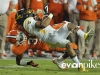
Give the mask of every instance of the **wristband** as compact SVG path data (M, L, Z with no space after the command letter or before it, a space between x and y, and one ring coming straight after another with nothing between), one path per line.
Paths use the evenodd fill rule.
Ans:
M51 19L52 19L53 15L51 12L48 17Z
M11 9L13 10L9 10L12 12L17 12L16 9Z

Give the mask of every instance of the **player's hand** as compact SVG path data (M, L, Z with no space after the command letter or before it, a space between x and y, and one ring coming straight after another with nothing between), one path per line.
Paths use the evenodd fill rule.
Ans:
M37 64L32 61L30 61L30 65L34 67L36 67L40 64Z

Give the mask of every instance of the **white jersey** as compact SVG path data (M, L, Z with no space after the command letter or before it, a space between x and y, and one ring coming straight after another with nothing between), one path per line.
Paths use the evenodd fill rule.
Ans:
M69 22L65 21L63 26L61 28L57 29L52 28L49 24L46 28L43 29L35 28L35 25L36 21L32 18L34 17L30 17L28 18L24 21L24 26L25 30L29 32L30 34L35 35L43 42L45 43L49 46L53 48L58 47L65 47L66 45L66 44L70 41L66 39L70 33L70 32L67 27L67 26Z

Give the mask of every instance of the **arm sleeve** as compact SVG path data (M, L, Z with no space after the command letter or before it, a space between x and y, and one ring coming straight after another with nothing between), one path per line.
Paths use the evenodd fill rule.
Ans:
M77 3L76 8L77 8L79 12L83 12L87 10L85 9L84 8L84 7L82 3L82 1L77 1Z

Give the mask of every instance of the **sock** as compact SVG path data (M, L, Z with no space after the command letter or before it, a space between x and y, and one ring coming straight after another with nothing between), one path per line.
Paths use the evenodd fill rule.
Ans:
M80 37L85 38L85 34L87 33L84 33L80 28L77 32L77 33Z
M76 56L71 59L78 65L77 68L79 68L80 64L80 62L77 57L78 56Z
M11 50L12 46L12 44L10 44L10 55L14 55Z
M22 60L20 62L20 66L26 66L27 64L27 62Z
M80 63L80 62L77 57L78 56L73 57L72 60L76 63Z
M69 58L69 56L68 52L65 52L63 56L62 54L63 59L66 59L68 56Z
M62 55L58 58L59 61L63 61L64 59Z

